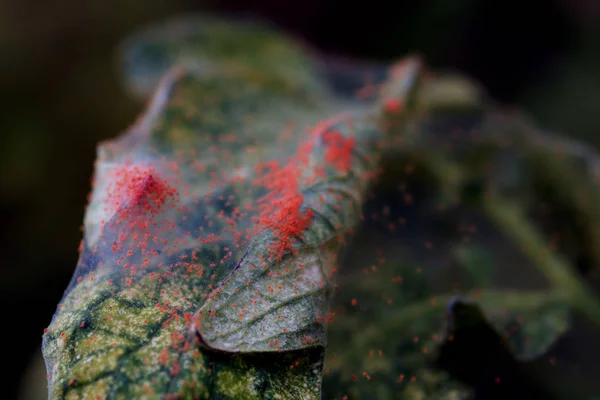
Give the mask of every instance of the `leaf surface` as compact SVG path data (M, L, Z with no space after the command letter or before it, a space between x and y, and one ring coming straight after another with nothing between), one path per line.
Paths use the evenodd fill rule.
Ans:
M244 41L247 31L229 30L220 22L202 21L169 28L173 35L161 31L144 33L128 45L145 55L130 65L155 71L141 80L148 82L166 66L174 64L161 79L144 114L124 135L99 146L92 192L84 223L85 231L76 272L44 337L43 352L48 366L50 398L319 398L329 302L339 251L359 222L367 188L375 176L383 135L374 112L339 113L339 105L305 83L320 81L289 57L303 58L292 43L278 41L269 31L252 30L250 41L266 45L264 59L247 59L257 55L255 47L228 47ZM144 62L149 50L153 57L165 57L158 70ZM210 60L217 67L207 70L202 63L185 61ZM231 67L233 61L245 63L243 68ZM178 57L190 53L190 60Z

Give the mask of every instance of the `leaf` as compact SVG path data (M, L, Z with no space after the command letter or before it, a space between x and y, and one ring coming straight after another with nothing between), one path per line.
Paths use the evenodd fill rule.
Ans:
M346 394L351 398L360 399L373 398L373 393L378 393L377 399L455 398L466 394L468 390L432 368L432 359L443 336L445 308L452 295L447 293L435 294L434 287L437 274L425 272L434 271L435 265L417 264L405 257L392 258L391 247L379 240L366 246L367 239L372 232L366 231L361 233L355 240L362 245L353 248L347 258L360 258L362 254L373 254L375 246L387 249L381 256L387 261L377 264L377 270L366 275L362 268L353 268L355 262L346 263L344 277L338 295L332 300L332 310L335 314L335 323L330 324L328 333L331 340L328 344L323 387L326 398L339 398ZM502 333L510 320L522 321L517 335L514 331L504 332L510 341L517 341L527 337L525 348L517 354L523 358L544 351L565 329L568 317L566 303L557 293L544 291L490 290L465 292L482 304L496 329ZM355 266L364 265L364 261L358 259Z
M169 70L160 82L144 115L122 136L99 146L92 192L84 223L84 238L75 274L43 339L43 352L48 366L50 398L305 398L319 398L329 303L339 250L358 224L367 188L375 176L384 136L377 119L377 111L329 116L340 107L310 89L286 67L271 69L294 51L276 42L264 64L245 59L256 54L242 47L222 56L211 53L222 47L221 38L233 46L247 31L227 31L222 23L203 21L201 37L189 36L195 25L182 25L180 30L141 34L142 48L155 45L153 56L167 57L158 70L138 59L131 65L150 69L150 80L167 64L180 62L186 46L208 39L210 46L193 47L190 60L214 60L217 67L208 73L201 63L187 63ZM246 62L241 70L229 68L227 60ZM282 86L267 86L255 73ZM257 28L256 41L266 34ZM270 50L269 34L262 39ZM283 89L298 86L301 91Z
M473 245L464 245L458 246L454 249L454 255L459 266L463 269L473 282L475 287L479 288L488 287L491 281L494 268L493 267L493 260L489 252Z
M246 22L236 25L204 16L167 22L161 29L143 31L124 45L123 63L132 91L144 97L155 88L145 113L123 136L99 146L93 189L86 215L81 255L75 274L44 337L44 355L48 365L50 398L319 398L322 394L335 398L458 398L468 390L430 367L430 356L443 333L443 314L455 282L444 278L445 263L455 257L475 286L492 286L490 267L499 250L486 241L471 242L479 216L470 212L491 185L495 195L513 197L527 205L535 199L526 152L503 146L503 134L519 139L527 124L504 119L483 106L483 95L465 80L445 77L423 78L419 60L410 57L391 67L391 77L364 102L339 101L328 89L310 52L267 27ZM563 298L550 291L528 292L486 290L467 293L482 305L499 332L518 321L521 333L510 337L519 354L530 357L544 351L566 327L566 308ZM399 198L374 196L376 205L364 206L372 181L400 193ZM377 222L378 230L357 230L364 210L389 217ZM457 234L453 224L464 218L471 227L467 236ZM355 83L362 66L338 81ZM413 193L406 188L409 174L422 190ZM450 126L468 125L464 132L448 135ZM429 196L411 209L415 194ZM381 238L383 230L395 232L389 242ZM441 209L457 218L442 220ZM379 163L385 147L388 163ZM457 162L436 163L445 157Z
M469 278L476 283L476 290L464 293L481 304L496 329L508 337L520 358L530 359L544 352L568 329L568 301L562 290L525 291L525 285L543 285L538 276L535 282L520 282L535 259L527 260L521 253L520 243L511 243L499 235L505 229L489 222L473 200L482 195L465 196L463 184L481 180L494 195L512 196L520 200L529 200L523 190L504 190L528 182L530 172L522 161L513 170L505 171L501 166L511 160L521 160L524 154L519 147L502 146L503 139L524 136L529 132L520 120L503 119L487 107L475 113L439 106L438 115L418 114L409 122L398 143L388 154L389 168L396 168L387 177L392 189L375 187L376 195L367 207L378 224L366 224L347 257L338 293L331 304L336 321L329 328L330 341L325 362L324 389L327 398L349 397L355 399L419 399L464 398L471 390L432 368L431 358L442 338L446 305L455 289L456 275L445 274L453 256L457 256ZM442 216L450 216L455 229L441 232L436 221ZM446 188L454 201L441 208L436 200ZM486 160L497 161L497 168L483 169L480 163ZM448 157L454 162L435 165L438 157ZM416 191L412 183L426 186L428 190ZM386 236L379 227L390 225ZM518 332L508 328L518 322ZM459 231L460 226L466 226L467 233ZM505 289L507 285L516 286L513 290ZM501 285L505 290L491 289ZM497 140L493 147L487 142Z
M264 21L260 21L255 18L225 18L216 16L191 14L184 16L174 17L158 25L153 25L132 35L121 47L119 63L126 76L126 85L132 93L142 96L150 95L161 79L172 67L183 65L197 69L203 76L208 76L228 70L228 73L245 74L247 78L297 93L302 93L314 96L324 97L328 95L323 79L314 72L318 69L312 60L311 51L297 40L293 40Z

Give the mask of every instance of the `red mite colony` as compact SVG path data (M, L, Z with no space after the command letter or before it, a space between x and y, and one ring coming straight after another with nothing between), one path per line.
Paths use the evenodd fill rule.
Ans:
M355 143L354 137L346 138L341 132L320 127L324 132L315 130L312 138L299 145L297 153L283 165L276 161L269 161L256 165L252 186L266 192L254 203L246 203L245 209L235 208L229 216L222 209L214 217L226 225L221 232L233 236L235 249L247 245L248 241L266 229L272 231L275 239L269 246L270 257L279 262L287 251L295 254L294 242L310 227L314 214L310 208L302 209L304 198L299 186L307 187L325 178L325 168L332 167L341 174L347 174L350 170ZM119 231L118 239L112 243L112 251L121 255L118 264L131 269L133 274L138 266L130 261L135 254L144 257L143 262L139 267L147 267L158 253L149 250L149 241L163 244L166 251L176 251L179 238L167 239L177 227L177 219L169 219L168 215L176 215L183 221L188 219L187 213L191 213L192 209L182 204L180 192L176 187L181 185L181 191L189 198L191 189L179 184L182 180L177 177L179 167L175 163L166 167L162 173L144 163L118 166L106 176L109 182L103 202L105 212L116 217L108 230ZM313 168L311 176L305 176L310 164L309 158L316 139L323 143L325 164ZM201 243L218 243L224 238L217 233L209 233L197 238ZM194 195L193 203L197 204L202 201L211 202L213 193L209 191L201 199ZM214 188L231 185L231 181L220 182L216 175L210 186ZM238 229L238 223L245 227L247 218L254 228ZM213 224L206 215L208 229ZM220 196L216 200L228 202ZM106 225L106 221L101 221L101 225ZM187 268L194 266L188 262ZM200 232L208 230L201 227ZM234 183L241 178L234 178Z

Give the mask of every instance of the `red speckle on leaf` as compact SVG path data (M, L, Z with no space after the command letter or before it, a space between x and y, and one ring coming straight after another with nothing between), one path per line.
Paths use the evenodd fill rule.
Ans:
M385 103L385 110L389 113L397 113L401 111L403 107L403 103L401 100L394 98L390 99L388 99Z
M179 374L180 369L179 364L178 362L175 362L172 367L171 372L170 371L171 376L177 376L175 375Z
M352 153L355 147L355 138L346 138L343 134L338 131L328 131L323 136L323 140L327 147L325 154L326 160L334 167L342 172L346 172L350 170L352 159Z
M164 349L160 354L158 357L159 364L166 365L168 361L168 349Z
M126 165L115 170L108 176L111 181L106 190L105 204L108 209L116 211L120 219L117 223L128 222L133 226L144 229L148 227L147 216L151 217L161 214L167 206L174 207L179 198L179 193L167 180L162 178L156 169L145 165Z
M304 197L299 191L299 180L301 173L300 165L293 158L287 165L281 168L276 162L269 163L259 166L259 171L270 169L258 182L269 190L268 194L259 199L260 213L258 219L260 229L271 229L277 240L268 247L270 251L277 261L281 260L286 251L296 252L293 246L297 237L310 227L314 213L310 208L302 212L301 206L304 202Z

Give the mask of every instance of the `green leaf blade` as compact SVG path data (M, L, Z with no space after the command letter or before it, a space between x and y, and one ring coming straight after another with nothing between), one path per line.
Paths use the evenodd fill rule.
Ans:
M252 62L247 70L235 71L227 68L207 75L198 65L177 66L163 77L145 113L123 136L100 145L90 203L85 215L82 249L75 275L44 337L43 350L49 373L50 398L145 398L182 397L208 398L217 394L225 398L315 398L319 396L330 296L339 250L358 224L367 189L375 175L384 134L370 113L339 114L339 105L311 90L300 95L256 80L249 73L258 69ZM299 81L286 73L274 76L282 82ZM268 358L276 367L269 369L263 365ZM232 376L239 378L235 389L231 389ZM292 361L288 353L303 355Z

